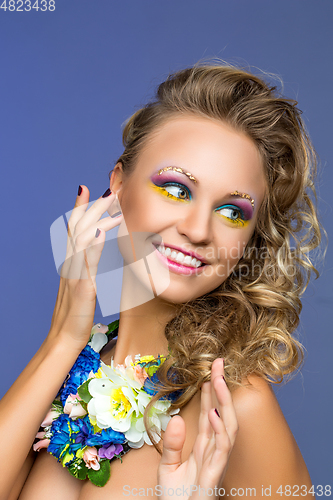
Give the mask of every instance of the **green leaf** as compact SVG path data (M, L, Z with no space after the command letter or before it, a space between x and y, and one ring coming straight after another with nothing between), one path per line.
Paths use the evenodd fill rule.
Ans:
M82 400L81 402L80 400L80 403L83 409L88 413L87 404L87 403Z
M100 469L96 471L93 469L88 469L88 477L93 484L100 487L104 486L106 484L110 477L110 464L109 460L104 460L100 461Z
M82 465L80 465L80 470L79 468L77 478L81 480L85 480L87 476L88 472L88 469L84 463L84 461L82 461Z
M116 454L113 456L119 459L120 459L121 463L123 463L122 456L123 455L117 454Z
M79 387L77 391L80 397L85 403L89 403L89 402L92 398L92 397L89 392L88 387L90 380L87 380Z
M61 402L55 399L52 404L53 409L54 409L62 413L63 413L63 406Z
M117 327L118 329L119 324L119 320L116 320L112 322L113 323L108 324L108 330L107 335L110 335Z
M70 464L67 468L71 475L78 479L82 480L86 479L88 471L88 470L83 460L79 459L77 459L71 464Z

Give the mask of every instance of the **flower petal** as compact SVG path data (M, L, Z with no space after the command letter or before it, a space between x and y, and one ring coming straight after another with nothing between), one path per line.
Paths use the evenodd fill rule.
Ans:
M99 353L104 346L105 345L106 345L108 341L108 336L103 333L99 331L93 335L92 340L87 344L90 345L95 352Z
M108 379L104 378L93 378L95 379L91 379L88 385L88 390L92 397L103 396L110 396L112 390L115 388L113 383Z

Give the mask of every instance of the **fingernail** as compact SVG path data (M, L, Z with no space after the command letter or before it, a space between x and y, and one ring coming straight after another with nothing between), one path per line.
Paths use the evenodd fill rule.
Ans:
M218 417L220 418L220 416L218 411L215 407L215 412Z
M115 218L120 216L121 214L122 216L122 212L120 211L116 212L116 213L111 215L111 218Z
M102 196L102 198L104 198L108 197L111 193L111 192L109 187Z
M80 196L82 192L82 190L83 190L81 185L79 185L78 190L78 196Z
M224 375L222 375L222 377L225 383L226 383L226 381Z
M95 235L96 238L98 238L98 236L99 236L101 232L100 229L97 228Z

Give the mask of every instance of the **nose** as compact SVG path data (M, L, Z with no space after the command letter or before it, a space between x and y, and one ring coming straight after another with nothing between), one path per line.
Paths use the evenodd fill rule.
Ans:
M177 226L178 233L185 236L194 244L208 244L212 241L213 235L213 224L211 208L201 206L194 203L187 207L186 214L178 221Z

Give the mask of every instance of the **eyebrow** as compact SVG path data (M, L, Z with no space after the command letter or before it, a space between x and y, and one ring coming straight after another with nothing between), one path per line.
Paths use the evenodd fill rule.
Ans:
M250 202L253 208L254 208L254 200L249 194L245 193L241 193L236 190L236 191L233 192L229 194L232 196L234 196L239 198L248 199Z
M179 167L173 166L169 166L167 167L161 168L157 173L157 175L161 175L163 172L170 171L174 171L182 174L187 176L192 182L197 183L198 183L197 179L189 172L187 172L181 168ZM253 209L254 209L254 199L247 193L242 193L236 190L229 195L234 196L240 198L247 199L249 200L251 204Z
M172 170L185 175L193 182L196 183L198 182L196 178L189 172L184 171L182 168L173 166L169 166L163 168L158 171L157 175L161 175L163 172Z

